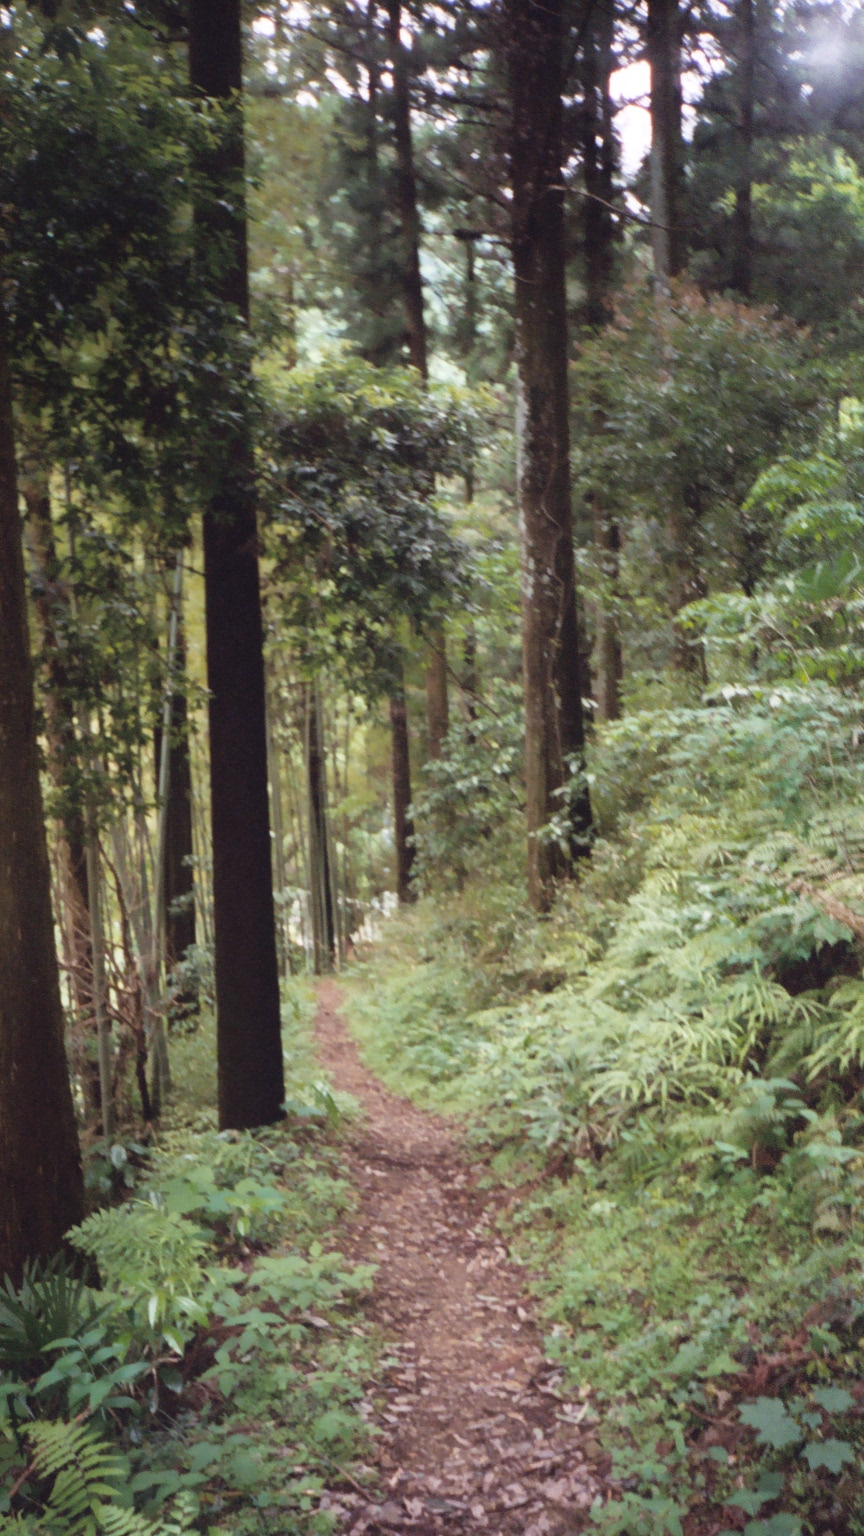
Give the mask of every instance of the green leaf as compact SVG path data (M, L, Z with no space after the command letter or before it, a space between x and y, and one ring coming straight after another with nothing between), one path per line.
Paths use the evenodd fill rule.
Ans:
M812 1395L817 1404L830 1413L842 1413L854 1407L855 1400L846 1389L834 1387L814 1388Z
M756 1402L742 1405L740 1409L740 1417L743 1422L757 1430L758 1443L768 1445L775 1449L782 1449L799 1441L802 1437L801 1430L789 1414L782 1399L761 1397Z
M800 1536L801 1530L801 1520L797 1516L787 1513L780 1513L765 1521L751 1521L744 1527L744 1536Z
M855 1453L848 1441L842 1441L835 1438L830 1438L822 1442L811 1442L804 1448L803 1455L812 1470L823 1468L833 1473L839 1473L847 1462L855 1462Z
M723 1349L711 1360L702 1373L707 1378L723 1375L739 1373L744 1368L733 1359L728 1349Z

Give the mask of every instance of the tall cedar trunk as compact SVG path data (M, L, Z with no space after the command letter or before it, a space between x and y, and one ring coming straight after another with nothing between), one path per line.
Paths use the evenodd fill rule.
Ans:
M406 338L410 361L425 381L427 377L427 344L420 262L420 224L417 201L411 122L409 59L401 38L402 0L387 0L388 33L393 82L392 101L396 171L394 183L401 238L401 261L406 317Z
M651 70L651 209L655 283L659 293L668 292L669 279L679 274L684 264L684 244L681 223L681 197L683 162L682 131L681 52L679 0L648 0L646 43Z
M521 523L523 672L526 722L526 785L530 900L539 911L549 908L555 879L572 874L572 860L587 851L592 822L587 784L577 789L566 808L559 793L568 780L568 765L583 758L584 740L570 490L563 194L561 186L561 96L564 44L561 0L507 0L506 13L511 121L512 232L515 281L515 327L519 421L518 493ZM554 813L567 809L571 818L568 848L540 835Z
M51 905L49 864L40 784L17 480L11 391L4 333L0 316L0 1170L0 1271L18 1280L25 1259L57 1249L67 1229L83 1217L83 1188L80 1153L63 1037L63 1022Z
M441 757L444 742L449 730L449 707L446 641L443 627L438 627L429 638L430 662L426 672L426 690L428 733L428 749L430 758L437 759Z
M615 156L610 78L614 65L613 42L614 13L611 3L600 1L592 12L583 47L583 106L584 118L583 159L586 193L584 223L586 303L585 325L594 330L606 324L610 313L609 300L614 261L614 227L612 214ZM595 616L594 697L596 715L601 721L620 718L623 663L619 621L614 602L598 604ZM604 511L598 494L591 497L592 528L595 551L610 598L614 599L619 571L620 534L617 523ZM602 434L606 425L601 412L596 411L591 430Z
M651 166L651 204L656 294L662 306L669 294L669 280L682 270L685 255L681 216L682 164L681 21L679 0L648 0L647 49L651 67L651 109L652 131ZM698 507L686 486L671 494L665 527L669 548L669 600L673 624L672 663L678 671L704 674L704 650L676 619L683 606L705 592L695 552L698 538Z
M411 878L411 870L414 858L414 827L410 816L411 788L409 742L404 684L401 676L390 697L390 710L392 761L392 776L394 800L394 829L397 893L400 904L410 903L415 899Z
M464 229L455 232L458 238L464 241L466 258L465 269L463 331L463 354L466 376L471 383L475 374L475 352L477 337L477 291L475 257L475 242L479 235L476 230ZM473 618L469 617L464 634L463 649L463 667L461 683L463 708L468 725L466 740L471 744L476 739L471 727L476 720L479 683L477 633ZM464 486L465 506L471 506L474 499L474 465L470 459L465 469Z
M427 338L420 258L420 228L412 136L409 58L401 38L402 0L387 0L388 36L393 72L392 110L396 165L395 189L401 239L401 262L406 321L406 337L410 361L426 383L428 376ZM448 728L448 678L446 641L442 625L430 637L426 679L428 740L430 757L439 759Z
M753 270L752 191L755 88L755 13L754 0L738 0L740 93L739 119L740 157L733 224L734 246L732 285L745 299L751 297Z
M78 1065L87 1121L97 1120L101 1109L101 1094L94 1028L93 961L90 928L90 899L85 820L77 774L79 750L67 663L70 643L63 631L71 616L69 592L63 582L53 525L48 477L41 466L30 465L19 481L26 511L33 572L33 597L47 663L48 685L44 702L49 772L60 801L64 897L68 905L67 939L72 968L71 983L77 1017L82 1027L83 1058Z
M209 705L219 1112L221 1128L252 1127L279 1119L284 1095L279 989L269 832L262 617L259 581L253 456L248 424L238 417L230 383L214 376L215 405L234 426L223 428L221 481L203 515ZM195 209L203 271L216 260L224 263L219 296L243 318L249 316L245 205L240 0L191 0L189 19L189 68L193 92L228 103L220 126L199 167L208 184L208 196Z
M611 0L598 0L590 14L583 46L583 124L582 149L585 192L583 223L586 296L584 310L585 324L591 328L600 328L610 316L610 289L613 272L614 242L613 204L615 155L610 80L613 67L613 12Z
M337 947L332 894L333 886L330 862L330 842L328 830L326 772L320 702L317 686L313 684L307 690L306 717L306 745L309 816L310 880L310 896L313 936L314 968L316 975L334 969Z

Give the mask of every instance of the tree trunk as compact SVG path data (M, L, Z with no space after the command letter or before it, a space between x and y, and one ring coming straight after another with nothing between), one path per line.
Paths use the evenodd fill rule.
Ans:
M406 338L410 361L425 381L427 377L427 343L420 259L420 223L417 204L411 121L409 58L401 38L402 0L387 0L388 34L392 67L393 88L392 92L394 141L396 157L395 193L401 233L401 257L406 316Z
M18 1282L25 1259L57 1249L65 1232L83 1216L83 1188L80 1153L63 1038L63 1021L51 906L49 865L40 783L15 454L11 390L4 332L0 328L0 1170L0 1269Z
M193 796L188 731L188 707L186 689L186 655L185 632L181 609L177 616L176 645L173 663L165 815L163 879L164 883L164 957L166 973L182 960L188 948L196 944L195 886L193 864ZM162 717L157 720L154 736L157 785L159 780L163 738ZM177 1001L192 1004L195 1000L191 997Z
M615 150L610 82L614 65L613 44L614 13L609 0L600 0L591 17L584 44L584 120L583 153L585 184L587 193L584 222L586 305L585 322L590 329L598 329L608 322L610 289L613 272L615 231L611 212L614 189ZM623 661L618 616L613 601L600 601L595 614L594 697L596 718L607 721L619 718ZM592 528L596 554L609 599L614 599L619 569L620 538L617 523L606 514L598 494L591 498ZM606 429L602 411L595 411L590 431L600 434Z
M755 90L755 11L754 0L739 0L738 11L740 50L739 64L741 87L739 113L740 161L733 222L734 242L734 255L732 273L732 286L746 299L750 298L752 290L753 264L752 191Z
M464 636L462 686L464 711L468 726L465 739L470 743L476 739L471 728L477 719L477 704L479 693L479 680L477 646L477 632L473 619L469 619Z
M561 186L561 96L564 44L561 0L508 0L506 11L511 123L512 232L515 281L515 327L518 403L518 491L521 536L523 673L526 723L526 784L530 900L537 910L546 910L552 899L555 880L572 874L573 860L587 851L592 822L588 790L584 782L564 802L570 767L582 763L584 740L570 490L563 194ZM553 814L570 816L566 847L544 837L543 831Z
M429 664L426 671L426 688L429 758L439 759L449 730L448 667L445 635L442 627L438 627L431 636L429 644L430 652Z
M651 210L655 284L659 293L668 293L670 279L682 271L685 256L681 216L681 194L683 171L681 67L681 46L679 0L648 0L646 44L651 71Z
M171 732L166 812L164 877L165 881L165 963L168 970L184 958L187 950L196 944L195 886L193 864L192 819L192 783L188 733L188 708L186 690L186 653L184 625L181 616L178 623L177 650L174 669L175 684L172 695ZM193 998L177 1000L193 1003Z
M585 257L585 325L599 329L609 318L609 297L613 268L615 230L612 210L614 191L615 150L610 82L613 66L613 9L610 0L598 0L589 19L583 47L583 171L586 195L584 203L583 230Z
M336 938L327 808L326 764L323 743L320 701L317 684L306 687L306 748L309 820L310 899L313 935L314 970L317 975L333 970L336 956Z
M65 630L71 619L70 596L62 578L53 525L48 477L41 465L31 465L21 477L20 487L26 509L33 574L33 599L45 654L48 684L44 700L49 772L59 798L63 845L61 860L68 913L67 929L71 987L78 1024L82 1059L76 1064L88 1122L97 1120L101 1110L101 1089L93 1035L95 1019L86 828L78 772L80 753L67 664L70 642Z
M251 1128L279 1119L284 1096L279 989L269 832L262 616L259 580L253 455L248 422L238 417L236 386L216 372L213 376L214 415L223 414L221 480L203 516L209 704L219 1111L221 1128ZM237 311L238 321L249 317L245 203L240 0L191 0L189 28L190 84L197 95L229 102L200 167L210 194L195 207L201 265L205 278L221 263L218 297Z
M411 882L411 870L414 858L414 827L410 816L411 792L409 741L404 683L401 676L390 697L390 712L392 755L392 768L397 895L400 905L408 904L416 898Z
M396 154L395 193L401 236L401 262L406 321L406 337L410 361L425 383L428 379L427 336L420 259L420 219L418 210L412 134L409 55L401 39L402 0L387 0L388 36L393 81L392 100L394 141ZM448 680L446 641L443 624L430 637L430 656L426 679L429 756L439 759L448 727Z

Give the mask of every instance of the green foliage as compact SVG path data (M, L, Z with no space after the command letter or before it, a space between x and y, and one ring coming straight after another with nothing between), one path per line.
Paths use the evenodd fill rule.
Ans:
M806 1525L810 1511L837 1497L850 1514L860 1493L856 1382L860 1367L861 1312L857 1292L864 1227L864 1127L858 1107L862 1055L859 917L862 913L860 699L827 683L752 682L720 689L700 708L645 711L603 728L592 744L589 767L603 834L577 887L563 893L549 919L530 924L514 887L505 895L482 871L437 907L429 899L393 930L351 1008L370 1064L400 1087L470 1114L495 1176L528 1186L513 1193L507 1225L515 1251L529 1266L547 1317L547 1344L594 1410L618 1491L591 1516L604 1530L668 1532L730 1500L757 1535ZM699 1437L735 1410L737 1471L718 1444L708 1459ZM749 1375L774 1358L787 1363L790 1385L772 1398L773 1379Z
M162 1337L169 1348L181 1355L185 1338L196 1322L204 1322L207 1316L200 1297L207 1244L205 1236L179 1213L154 1200L134 1200L122 1206L96 1211L68 1235L71 1242L84 1254L92 1255L108 1288L132 1314L136 1330L149 1330L154 1341Z
M522 873L522 846L524 722L517 686L499 682L491 691L489 700L478 703L472 722L451 728L442 756L424 764L422 785L412 800L417 823L416 856L412 874L421 889L462 888L469 877L476 879L487 873L505 881L518 880Z
M832 380L791 326L745 305L705 298L682 286L668 306L658 309L648 294L638 289L624 298L615 322L584 348L575 372L575 408L580 430L574 468L577 485L588 494L601 494L605 511L628 521L650 518L659 556L679 557L669 523L677 503L685 523L689 554L706 574L751 585L763 568L772 529L741 509L757 475L773 461L784 444L809 444L818 430ZM602 412L602 430L598 430L597 411Z
M115 1499L121 1485L125 1468L113 1448L84 1424L43 1422L31 1426L28 1437L33 1449L32 1469L36 1477L53 1479L45 1510L46 1520L75 1536L95 1536L104 1529L103 1510L106 1504ZM147 1529L145 1522L134 1521L129 1522L137 1535Z
M44 1262L32 1261L26 1264L20 1288L15 1289L9 1276L5 1276L0 1294L0 1369L19 1377L25 1377L41 1364L46 1348L58 1340L79 1339L101 1321L109 1308L99 1305L95 1294L74 1271L67 1257L61 1253Z
M358 359L338 355L316 366L266 375L273 408L273 449L270 467L270 548L280 577L290 576L280 593L285 619L309 666L319 666L330 653L347 661L354 685L381 692L392 666L393 624L406 617L421 626L452 597L464 572L468 552L435 494L435 476L453 473L467 456L475 411L469 398L451 389L426 390L408 371L376 369Z

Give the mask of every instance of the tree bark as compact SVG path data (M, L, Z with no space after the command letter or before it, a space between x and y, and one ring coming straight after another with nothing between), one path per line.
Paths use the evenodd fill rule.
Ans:
M63 1022L51 905L49 864L40 783L15 452L12 401L3 321L0 315L0 1170L0 1269L18 1282L25 1259L56 1250L68 1228L83 1217L83 1186L79 1146L63 1037Z
M178 624L178 636L174 672L175 685L172 696L171 732L166 813L164 878L165 882L165 963L168 970L183 959L187 950L196 944L195 886L193 864L192 817L192 783L188 733L188 706L185 686L186 676L185 631L181 615Z
M401 234L403 281L406 316L406 339L410 361L425 381L428 375L427 344L420 259L420 223L417 202L411 121L410 83L408 54L401 39L402 0L387 0L388 34L392 67L393 89L392 93L394 142L396 158L395 192Z
M613 38L614 16L611 0L596 0L586 30L583 49L583 125L582 144L585 191L583 230L585 257L585 324L592 329L602 327L609 318L609 297L613 272L615 231L612 208L614 192L615 150L610 82L613 65Z
M508 0L505 11L511 122L512 231L515 284L515 327L518 416L518 491L521 537L523 674L526 723L526 786L530 901L540 911L551 905L555 880L572 874L573 860L587 852L592 823L588 787L583 781L564 804L570 765L580 765L585 751L579 654L570 486L564 234L561 147L564 36L561 0ZM567 847L542 835L554 813L569 815Z
M646 44L651 71L651 207L655 286L660 293L668 293L670 279L679 274L684 264L685 250L681 220L681 194L683 170L680 13L678 0L648 0Z
M583 161L586 192L584 223L586 305L585 325L595 331L610 319L610 290L613 273L615 230L612 217L615 159L611 74L614 66L613 45L614 12L610 0L598 0L585 33L583 76ZM618 616L613 603L600 601L595 613L594 696L596 718L607 721L619 718L623 660ZM597 558L609 596L614 598L619 570L620 535L616 521L607 515L597 494L591 498L592 530ZM606 429L602 411L595 411L590 431L600 434Z
M390 696L390 711L392 758L392 774L394 801L394 830L397 894L400 905L410 904L416 897L411 883L411 870L414 858L414 828L410 813L411 798L410 755L404 682L401 677Z
M41 465L30 464L19 479L26 512L33 577L33 600L45 654L48 685L44 699L48 770L59 798L62 833L61 866L68 910L66 927L71 988L79 1027L80 1060L76 1064L88 1122L97 1120L101 1110L101 1092L98 1063L92 1051L95 1018L86 827L78 774L80 751L67 664L70 642L65 630L71 618L70 594L63 580L55 539L48 477Z
M752 193L755 87L755 0L739 0L738 9L740 60L739 64L741 85L739 114L740 160L733 221L734 251L731 285L747 300L752 292L754 248L752 218Z
M412 130L409 55L401 39L402 0L387 0L388 36L393 81L392 100L394 141L396 154L396 202L401 235L401 262L406 321L406 338L410 362L426 383L428 379L428 349L420 255L421 226L418 208ZM448 728L448 665L444 628L441 624L431 636L429 661L426 678L429 757L439 759Z
M425 678L426 688L429 758L440 759L449 728L448 667L445 634L442 626L433 631L429 643L430 656Z
M237 414L237 392L217 373L212 387L224 421L220 481L204 514L204 546L210 739L217 1034L220 1127L240 1129L272 1122L280 1117L284 1093L278 976L268 808L263 631L259 578L253 454L248 423ZM245 207L240 0L191 0L189 27L190 84L197 95L224 103L220 130L199 166L210 192L195 208L202 272L211 282L214 265L222 265L217 297L237 312L238 322L248 317L247 233Z

